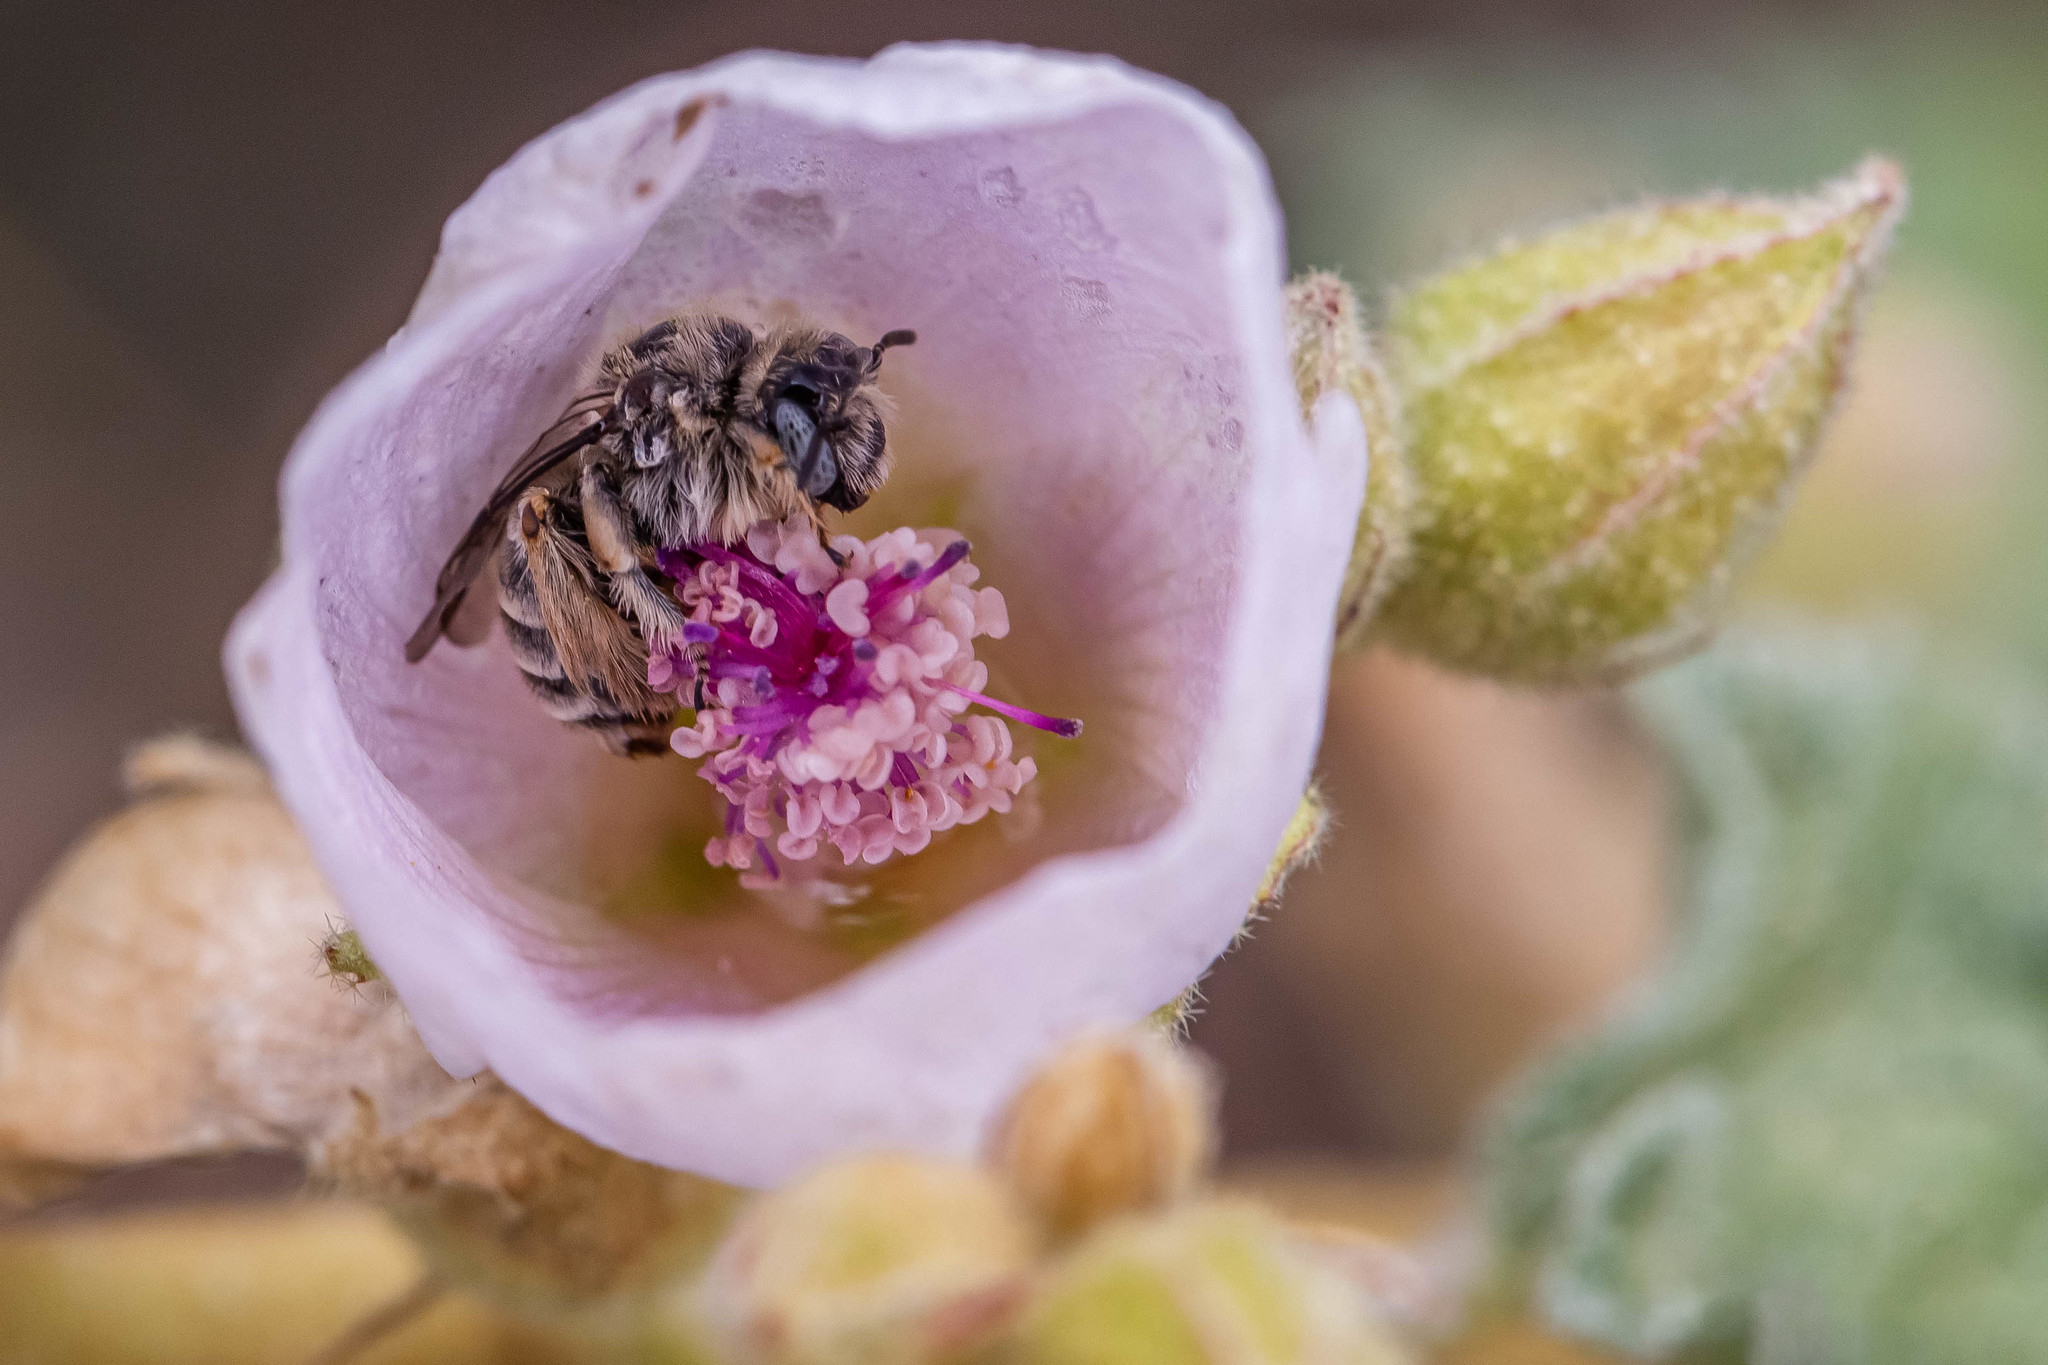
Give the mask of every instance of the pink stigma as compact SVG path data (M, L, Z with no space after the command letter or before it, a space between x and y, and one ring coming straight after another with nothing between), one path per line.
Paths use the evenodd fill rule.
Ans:
M1033 758L1013 755L1011 730L997 715L1067 738L1080 734L1080 721L1047 716L986 696L987 666L974 658L973 639L1008 634L1007 604L994 588L975 589L967 542L952 532L900 529L868 541L836 536L829 554L807 520L758 523L739 546L698 545L663 551L658 558L689 618L677 643L649 659L649 682L695 710L694 722L672 732L671 745L685 757L706 759L698 771L728 803L724 834L705 846L712 865L767 869L763 884L782 875L775 855L800 864L831 844L849 866L921 851L941 831L1010 810L1014 796L1037 775ZM965 714L974 705L998 715Z

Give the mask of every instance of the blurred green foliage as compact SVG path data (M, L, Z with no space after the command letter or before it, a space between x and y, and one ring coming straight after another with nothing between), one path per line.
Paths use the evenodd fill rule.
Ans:
M1675 760L1688 810L1678 939L1665 966L1599 1030L1530 1075L1492 1128L1486 1154L1494 1300L1631 1354L1759 1365L1925 1365L2048 1361L2048 746L2048 406L2035 401L1987 474L1940 460L1882 505L1823 499L1810 553L1906 566L1904 587L1851 603L1912 616L1912 627L1746 631L1640 690L1643 708ZM1254 119L1287 204L1298 266L1333 266L1373 291L1490 247L1498 236L1657 193L1794 188L1874 150L1903 161L1914 193L1892 272L1905 293L1927 284L2000 315L1993 353L2023 397L2048 390L2048 11L1931 6L1706 25L1688 43L1503 36L1497 47L1335 54L1325 75ZM1791 592L1792 604L1839 611L1845 603Z
M1712 653L1642 687L1642 708L1673 756L1686 796L1685 918L1667 965L1595 1035L1537 1070L1505 1110L1487 1149L1494 1294L1510 1310L1531 1302L1552 1324L1636 1354L1761 1365L1988 1365L2048 1360L2048 1353L2048 950L2048 700L2028 685L1943 663L1906 639L1809 631L1733 635Z

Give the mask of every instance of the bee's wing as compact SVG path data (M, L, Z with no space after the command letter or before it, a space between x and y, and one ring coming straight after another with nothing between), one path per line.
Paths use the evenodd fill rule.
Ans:
M469 588L494 555L507 515L525 489L571 456L598 439L609 411L609 396L600 394L581 397L524 453L500 483L437 575L434 604L405 646L407 662L418 662L450 627ZM565 437L562 432L574 423L574 430Z
M483 644L489 637L499 613L498 594L487 587L483 590L466 592L443 619L443 635L453 645L467 649ZM488 585L496 579L494 564L504 553L504 541L500 535L477 576Z

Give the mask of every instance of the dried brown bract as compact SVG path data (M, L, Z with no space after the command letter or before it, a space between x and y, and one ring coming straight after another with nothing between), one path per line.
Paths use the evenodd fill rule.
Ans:
M17 1176L0 1183L22 1199L53 1189L52 1173L238 1150L300 1150L353 1121L353 1091L368 1094L395 1123L441 1111L468 1093L430 1058L400 1004L387 992L338 993L308 969L307 950L340 915L298 832L252 759L238 751L181 736L142 747L127 763L126 782L144 798L88 835L60 864L19 925L0 970L0 1157Z
M741 1194L731 1187L631 1160L560 1127L491 1076L468 1085L468 1098L460 1108L387 1132L371 1099L358 1095L354 1124L311 1154L315 1171L345 1194L384 1205L398 1217L440 1273L527 1313L548 1304L564 1308L666 1284L707 1252Z

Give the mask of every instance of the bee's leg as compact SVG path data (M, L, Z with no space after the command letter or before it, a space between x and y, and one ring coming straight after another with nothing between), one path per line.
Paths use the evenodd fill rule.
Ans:
M613 601L637 623L650 650L668 652L679 639L685 619L678 603L654 583L641 565L639 551L632 536L630 519L620 500L612 474L596 461L584 467L579 492L587 539L598 568L605 574Z
M579 657L570 638L571 649L553 631L576 619L609 620L622 632L632 628L590 590L586 568L565 574L561 554L574 546L560 539L541 536L538 524L523 534L513 534L500 564L500 607L508 644L530 690L555 720L590 730L615 754L635 757L669 752L667 715L639 714L624 706L600 678L588 675L579 663L572 681L570 661ZM542 592L559 595L567 591L582 592L588 600L583 619L556 606L552 628Z
M629 714L593 681L591 689L579 689L561 677L549 677L529 669L521 661L526 683L546 710L558 721L590 730L614 755L640 757L671 752L669 741L670 724L666 718L656 719ZM508 634L513 625L508 615Z
M834 548L831 542L831 534L823 522L820 510L817 503L804 499L804 510L818 537L819 543L836 567L844 568L848 558Z
M591 689L592 713L576 723L593 732L613 754L625 757L643 757L672 752L669 737L673 721L673 705L662 715L636 714L621 706L599 680L593 679Z
M668 741L668 726L655 726L634 720L619 720L610 724L589 723L588 728L596 732L606 748L624 759L647 759L676 751Z
M667 725L624 719L592 719L580 723L593 731L610 752L621 757L649 757L673 753Z
M519 668L529 678L566 683L566 674L551 636L547 631L525 546L517 537L512 537L500 562L499 583L499 603L507 640Z
M515 537L510 543L500 566L500 608L506 637L512 653L531 691L554 718L568 724L586 724L603 719L606 708L569 680L553 639L545 627L537 590L524 544Z

